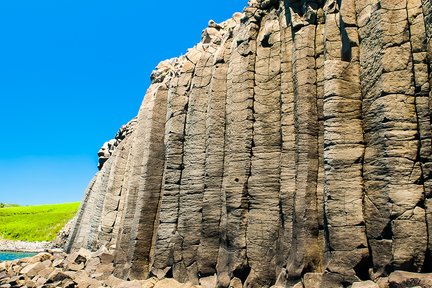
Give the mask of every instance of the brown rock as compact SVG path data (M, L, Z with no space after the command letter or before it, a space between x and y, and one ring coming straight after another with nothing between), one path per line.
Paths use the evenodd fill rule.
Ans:
M66 288L75 288L76 286L75 282L70 279L66 279L61 282L61 287Z
M47 284L48 279L44 277L39 277L36 281L36 286L38 287L43 286L46 282Z
M374 282L369 280L370 281L355 282L352 284L352 288L379 288L379 285Z
M39 262L43 262L47 260L51 260L53 259L53 255L49 253L47 253L43 252L45 253L40 253L34 256L33 257L20 259L19 261L23 263L33 264Z
M44 264L40 262L36 262L36 263L28 265L21 270L20 273L30 277L37 275L38 273L48 267L44 265Z
M389 280L390 288L407 287L411 287L418 286L426 288L432 287L432 275L431 273L425 274L416 273L401 271L396 271L392 273L391 273L389 277Z
M303 278L303 286L306 288L318 288L322 286L322 281L323 275L320 273L306 273Z
M231 288L242 288L243 286L243 285L240 279L236 278L233 278L230 283L229 286Z
M69 276L60 270L59 269L55 269L48 277L48 281L53 282L59 282L70 278Z
M52 267L47 267L37 273L39 277L40 276L44 278L48 278L50 274L54 271L54 268Z
M205 288L213 288L217 286L217 275L214 275L205 277L199 279L199 285Z
M55 259L52 264L53 267L57 267L61 268L63 267L64 259Z
M87 273L91 273L95 272L97 268L100 264L100 259L97 257L89 259L86 263L85 270Z
M92 287L90 288L96 287L100 287L101 285L101 283L97 280L90 277L87 273L83 271L79 271L73 279L73 280L77 285L79 287L87 288ZM111 285L111 282L107 281L106 280L106 284L112 287L116 287L115 285Z

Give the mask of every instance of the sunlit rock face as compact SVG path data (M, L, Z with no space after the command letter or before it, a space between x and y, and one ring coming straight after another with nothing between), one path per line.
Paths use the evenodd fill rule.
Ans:
M133 132L120 142L89 186L66 249L108 247L114 251L115 276L140 280L152 274L173 277L179 281L197 283L200 279L216 274L218 287L227 287L234 282L245 287L267 287L276 283L289 288L308 272L322 273L322 287L337 287L357 281L386 276L394 270L425 272L432 270L431 115L432 2L428 0L250 1L243 12L220 24L210 21L202 36L202 41L183 56L162 62L151 76L152 83L145 96Z

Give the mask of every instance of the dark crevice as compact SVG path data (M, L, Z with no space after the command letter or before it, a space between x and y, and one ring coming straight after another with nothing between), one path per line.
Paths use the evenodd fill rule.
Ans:
M342 61L351 62L352 58L351 42L349 38L348 34L346 30L345 24L343 20L341 12L340 15L340 23L341 43L342 44L341 51L341 59ZM342 5L342 0L338 0L338 4L340 8Z
M410 258L410 259L402 263L397 265L397 269L395 270L411 271L417 266L414 262L415 260L414 258Z
M416 207L419 207L425 210L426 208L424 199L420 199L416 205Z
M381 234L382 239L392 240L393 236L392 225L391 221L389 221L383 230Z
M425 259L422 268L421 273L431 273L432 271L432 257L431 253L430 248L427 248L425 254Z
M233 276L241 280L242 283L245 283L246 279L247 279L250 273L251 269L248 264L244 266L239 267L233 271Z
M165 278L173 278L173 270L171 266L170 268L167 272L165 276Z
M270 43L269 42L270 35L266 34L268 35L264 35L263 40L262 38L261 43L262 47L267 48L271 47L274 45Z
M364 227L365 226L365 222L363 221L359 223L358 223L352 226L357 227Z
M203 272L198 272L197 276L199 277L197 278L203 278L215 275L214 273L210 272L205 273ZM211 269L209 270L216 271L216 265L210 265L210 266Z
M370 279L369 273L369 269L373 266L371 257L367 256L365 257L363 257L360 262L355 265L354 268L353 268L356 274L356 275L360 280L365 281Z
M279 216L281 225L281 229L284 230L285 228L285 215L283 210L283 206L280 196L279 198Z

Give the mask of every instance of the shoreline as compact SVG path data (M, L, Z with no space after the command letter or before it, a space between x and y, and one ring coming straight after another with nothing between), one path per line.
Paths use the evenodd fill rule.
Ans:
M28 242L24 241L6 240L0 240L0 252L15 252L34 253L38 253L47 251L53 249L52 244L52 243L47 241L41 242Z

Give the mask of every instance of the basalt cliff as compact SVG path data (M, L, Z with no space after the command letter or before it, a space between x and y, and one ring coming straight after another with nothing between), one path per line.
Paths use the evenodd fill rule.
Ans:
M307 274L319 278L320 287L346 287L359 280L376 280L396 270L415 272L432 272L431 110L432 4L431 0L274 0L252 0L244 10L223 23L210 22L203 32L201 42L181 57L161 62L151 76L152 83L145 96L137 118L126 130L101 152L100 170L88 187L66 248L70 251L82 248L96 250L104 246L113 252L114 276L125 279L144 279L152 275L174 278L180 282L198 283L200 279L213 276L217 287L268 287L293 287Z

